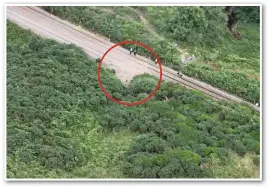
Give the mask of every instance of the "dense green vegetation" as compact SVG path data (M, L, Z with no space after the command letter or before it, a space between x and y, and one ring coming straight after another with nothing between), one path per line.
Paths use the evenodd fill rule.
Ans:
M100 90L97 80L96 64L93 60L89 60L84 52L73 45L64 45L51 40L42 39L28 31L23 30L12 23L8 22L7 31L7 178L142 178L253 178L259 177L260 129L259 114L246 106L217 102L196 91L189 90L177 84L163 82L155 97L145 104L133 107L127 107L119 105L107 99ZM109 93L121 100L128 101L134 101L147 95L156 84L156 80L148 75L136 76L131 82L129 87L125 87L110 70L102 69L102 81ZM238 159L246 157L249 161L247 166L253 166L255 173L243 167L235 165L230 159ZM165 96L169 97L169 102L162 102ZM237 168L244 172L233 174Z
M195 77L243 98L251 102L259 102L260 86L259 78L260 72L260 22L259 7L239 7L236 12L238 18L237 29L242 36L242 40L236 40L228 30L226 26L227 14L223 11L224 7L91 7L42 7L47 11L72 22L80 25L94 32L98 32L116 42L128 39L147 43L158 55L166 65L175 69L181 69L184 74ZM194 63L191 63L184 67L180 63L180 57L186 58L192 54L196 55L197 59ZM148 55L141 47L137 53ZM174 43L179 44L176 48Z
M120 152L127 150L132 143L135 134L124 130L107 134L99 124L97 110L100 104L105 107L107 102L106 98L100 90L97 80L95 62L87 60L87 55L77 48L71 45L68 46L60 44L50 40L43 40L30 33L22 30L12 23L8 23L7 40L7 151L8 158L7 173L9 178L27 178L31 177L38 178L49 177L53 178L66 177L108 177L122 177L120 168L121 162L118 158ZM115 90L120 90L122 84L116 79L112 73L104 71L104 75L103 82L107 78ZM111 107L116 104L110 103Z

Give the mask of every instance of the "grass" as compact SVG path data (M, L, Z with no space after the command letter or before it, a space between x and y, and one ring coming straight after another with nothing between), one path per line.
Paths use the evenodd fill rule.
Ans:
M132 132L125 130L121 130L117 132L107 134L98 132L97 133L98 129L94 128L87 136L86 140L88 143L92 153L93 160L87 164L80 168L77 168L71 176L71 177L84 178L124 178L124 175L122 171L122 167L124 163L123 159L125 151L129 150L129 148L133 145L136 134Z
M229 178L246 179L250 178L255 179L259 179L260 177L260 168L254 162L255 157L256 159L256 155L252 153L248 153L246 154L242 157L237 155L238 154L231 153L230 159L229 159L225 165L221 164L216 160L214 160L211 167L213 172L215 176L215 178Z
M136 136L136 133L125 130L120 130L116 132L110 133L106 133L102 131L102 127L94 122L94 120L88 120L86 128L89 132L81 136L81 129L73 131L72 135L74 140L81 142L86 148L91 150L91 156L93 159L89 161L84 165L82 167L78 167L74 170L72 172L68 172L64 170L50 170L35 161L33 161L29 164L20 161L19 155L11 156L7 156L7 178L29 178L29 176L32 178L124 178L124 175L122 171L123 161L123 156L126 150L130 148L134 142Z
M197 48L195 49L190 46L187 47L201 56L204 60L199 62L202 63L209 64L213 68L215 68L215 64L219 69L215 69L216 71L227 70L235 72L239 72L244 74L248 76L248 78L252 78L254 75L258 81L259 80L260 66L260 28L259 24L242 23L236 30L240 31L243 38L242 40L236 40L232 37L231 33L228 33L224 36L225 40L215 49L207 49Z

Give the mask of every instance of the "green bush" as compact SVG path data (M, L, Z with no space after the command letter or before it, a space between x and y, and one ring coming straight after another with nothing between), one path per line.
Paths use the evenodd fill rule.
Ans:
M135 77L135 78L131 80L131 82L129 86L129 89L132 94L136 95L140 93L142 93L151 94L155 89L157 85L157 82L154 78L150 77L146 77L142 76L144 77Z

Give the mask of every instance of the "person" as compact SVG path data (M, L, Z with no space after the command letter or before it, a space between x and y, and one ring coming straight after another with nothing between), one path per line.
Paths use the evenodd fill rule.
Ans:
M155 59L155 64L157 64L157 59Z
M149 55L148 60L149 63L151 61L151 57Z
M134 49L134 54L136 57L137 50L138 49Z
M99 63L101 59L99 58L97 58L96 61L96 63Z
M149 40L147 39L145 39L144 43L147 44Z
M164 102L168 102L168 98L166 97L165 96Z
M131 46L130 51L130 56L133 51L133 48Z
M184 76L179 72L176 74L180 77Z

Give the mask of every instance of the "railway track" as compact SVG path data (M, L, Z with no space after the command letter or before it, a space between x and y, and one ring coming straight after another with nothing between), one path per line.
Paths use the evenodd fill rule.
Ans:
M169 70L164 70L167 72L163 72L163 75L177 82L179 82L183 85L189 88L196 89L197 89L210 96L216 99L223 100L225 100L234 101L229 98L212 91L203 86L201 86L197 84L183 78L178 78L176 73L169 72ZM145 61L149 59L144 59L140 58L141 60L150 65L149 69L150 69L158 73L160 72L155 69L153 68L156 67L152 64ZM48 17L50 17L50 14L45 14L45 13L40 11L40 9L36 9L35 7L27 7L35 11ZM97 38L92 38L98 42L107 42L106 40ZM84 34L83 30L77 30L80 32L87 36L89 35L85 33ZM59 21L58 18L52 18L53 20L58 21ZM66 23L60 22L61 24L66 25ZM145 65L143 63L137 62L141 64L141 65ZM181 81L184 80L185 82ZM102 45L102 43L99 44ZM68 26L70 26L69 24Z
M77 32L81 33L80 40L74 37L70 38L70 36L64 33L56 33L52 30L47 30L42 33L36 33L42 35L46 35L46 37L54 38L57 37L57 40L62 42L69 43L73 43L84 49L90 57L95 58L100 57L100 54L102 54L110 47L114 44L107 40L99 37L91 33L81 29L74 25L62 20L59 18L50 14L39 8L35 7L22 7L24 6L18 8L18 11L26 15L14 15L20 13L15 11L16 9L7 11L7 16L10 20L15 22L26 28L30 26L22 23L25 22L29 22L32 26L38 28L39 26L39 31L47 25L41 25L33 20L32 22L29 18L33 15L38 16L48 22L50 21L57 26L67 30L75 36ZM231 101L233 102L244 103L258 111L260 108L242 99L215 88L207 84L201 82L192 78L186 76L178 77L177 72L169 68L163 66L163 78L169 81L177 82L186 87L192 89L196 89L213 98L219 100ZM149 63L147 58L138 55L129 57L137 63L145 67L156 74L153 75L159 74L159 69L151 60ZM129 55L129 51L121 47L116 47L117 50L113 50L115 54L119 55L126 60L126 55ZM89 49L86 43L80 41L88 41L95 44L99 46L98 50ZM115 61L110 59L104 59L108 63L115 64ZM50 23L44 23L48 25Z

